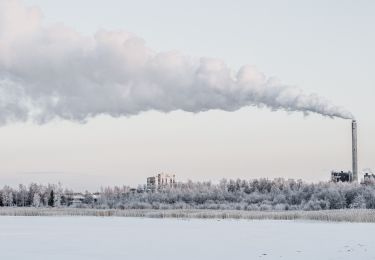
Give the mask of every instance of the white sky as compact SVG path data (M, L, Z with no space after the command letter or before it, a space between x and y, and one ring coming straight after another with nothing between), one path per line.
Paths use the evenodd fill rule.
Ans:
M0 183L14 185L20 183L61 181L64 185L78 189L96 190L102 185L134 185L145 182L145 178L160 171L174 172L180 180L218 180L222 178L291 177L311 181L328 180L331 169L351 169L350 122L339 119L332 120L316 115L305 118L300 113L288 115L284 112L271 112L267 109L245 108L235 112L211 111L195 115L183 112L165 114L150 112L128 118L115 119L103 116L92 120L85 124L56 121L47 125L17 124L0 127ZM375 132L375 123L373 119L375 92L373 70L375 66L375 37L373 33L375 6L373 1L266 1L179 1L67 0L63 1L23 0L28 5L36 5L40 7L47 23L61 22L88 36L102 28L110 30L122 29L136 34L146 40L146 45L156 50L178 50L195 57L216 57L225 60L234 70L245 64L255 65L268 76L275 76L285 83L297 86L309 92L315 92L350 110L357 117L359 128L359 168L374 168L375 141L370 134Z

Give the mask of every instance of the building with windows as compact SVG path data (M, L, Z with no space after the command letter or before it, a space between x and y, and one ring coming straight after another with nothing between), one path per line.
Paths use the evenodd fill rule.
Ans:
M363 181L364 185L365 184L375 183L375 174L373 174L365 173Z
M154 190L159 189L165 187L173 187L175 184L176 183L174 173L173 175L162 173L160 173L155 176L148 177L147 180L147 190Z
M339 171L332 171L331 174L331 178L332 182L352 182L353 180L353 176L352 172L348 171L349 172Z

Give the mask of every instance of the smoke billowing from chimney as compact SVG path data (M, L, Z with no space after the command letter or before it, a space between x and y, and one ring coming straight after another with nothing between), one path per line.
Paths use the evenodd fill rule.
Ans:
M214 109L233 111L246 106L267 107L273 110L298 111L306 114L315 113L330 117L349 119L354 118L348 111L331 103L318 95L305 93L297 88L286 85L267 77L252 66L243 66L236 74L221 60L209 58L194 59L176 52L156 52L146 47L143 40L136 36L125 32L100 30L93 36L84 36L71 29L61 25L46 27L42 25L42 15L38 8L25 8L18 0L0 0L0 123L4 124L10 121L22 121L33 120L39 122L46 122L56 117L71 120L83 121L99 114L108 114L114 117L138 114L143 111L154 110L165 112L179 110L198 112Z

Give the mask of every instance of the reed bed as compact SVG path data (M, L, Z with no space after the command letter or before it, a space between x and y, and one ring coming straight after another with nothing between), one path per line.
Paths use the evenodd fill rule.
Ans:
M308 211L257 211L223 210L200 210L190 209L178 210L174 209L162 210L138 209L128 209L124 210L112 209L98 209L76 208L37 208L29 207L19 208L0 207L0 216L83 216L106 217L132 217L155 218L177 218L188 219L192 218L203 219L236 219L259 220L308 220L332 222L354 222L375 223L375 210L369 209L356 209L334 210Z

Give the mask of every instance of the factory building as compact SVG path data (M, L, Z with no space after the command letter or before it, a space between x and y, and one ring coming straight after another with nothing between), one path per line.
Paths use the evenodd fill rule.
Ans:
M147 190L151 190L151 191L165 187L172 187L174 186L176 182L175 179L175 174L171 175L163 173L160 173L155 176L148 177L147 180Z
M372 184L370 183L374 184L375 182L375 174L373 174L365 173L363 180L363 183L366 184Z
M334 182L352 182L353 180L353 176L352 172L348 171L349 172L339 171L332 171L331 174L331 181Z

